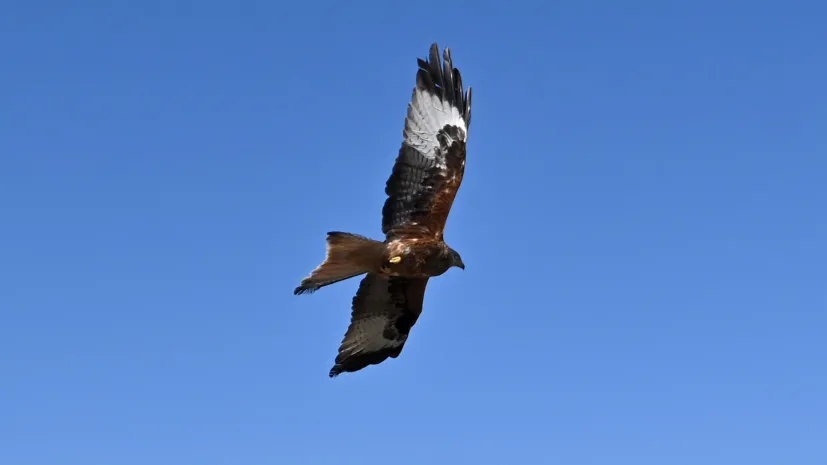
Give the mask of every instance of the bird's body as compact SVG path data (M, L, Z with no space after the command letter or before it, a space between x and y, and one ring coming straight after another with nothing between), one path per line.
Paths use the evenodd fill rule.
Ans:
M441 65L437 45L432 44L428 61L419 59L416 83L405 121L404 139L385 189L387 196L382 212L382 230L386 239L379 241L349 233L335 231L328 233L326 259L294 290L295 294L311 293L323 287L360 275L365 274L353 299L351 323L340 346L330 377L343 372L352 372L399 355L411 329L421 313L425 289L429 278L442 275L453 266L465 268L460 255L444 241L443 230L464 174L467 137L471 113L471 88L464 94L460 72L453 67L449 49L445 49Z
M378 272L389 276L408 277L417 277L422 278L440 276L457 263L452 250L444 241L428 240L428 238L414 238L409 241L395 239L386 243L387 256ZM390 261L394 257L399 257L399 261L395 263Z

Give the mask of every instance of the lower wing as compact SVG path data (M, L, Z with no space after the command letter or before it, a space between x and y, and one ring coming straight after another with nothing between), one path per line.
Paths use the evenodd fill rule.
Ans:
M382 274L369 273L362 280L352 303L351 322L340 345L335 362L328 375L333 378L343 372L355 372L368 366L378 364L389 358L395 358L399 356L406 341L410 330L417 320L421 312L428 278L413 278L391 277Z

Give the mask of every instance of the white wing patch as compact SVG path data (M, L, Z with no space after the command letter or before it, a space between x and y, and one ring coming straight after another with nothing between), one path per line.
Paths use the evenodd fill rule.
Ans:
M374 317L363 319L358 321L353 329L355 334L351 335L346 345L341 350L342 353L346 353L350 356L374 352L378 352L390 348L396 348L402 346L407 338L406 334L401 336L400 340L388 340L383 335L385 329L389 322L388 318L384 316L374 316Z
M404 132L405 142L431 161L436 161L435 150L438 146L437 134L447 124L453 125L462 128L463 142L467 136L467 127L458 109L446 101L441 101L439 97L419 88L415 88L412 100L409 105ZM444 163L439 159L440 166L444 167Z

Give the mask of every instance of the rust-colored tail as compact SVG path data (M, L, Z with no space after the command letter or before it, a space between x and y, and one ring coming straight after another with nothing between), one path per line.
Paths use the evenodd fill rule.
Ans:
M335 231L327 233L327 247L325 260L306 278L302 280L299 286L295 288L294 295L311 293L321 288L373 270L381 263L381 258L384 251L384 243L354 234Z

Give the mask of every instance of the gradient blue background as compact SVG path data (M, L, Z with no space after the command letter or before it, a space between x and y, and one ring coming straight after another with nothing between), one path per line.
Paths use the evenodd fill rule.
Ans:
M513 2L327 2L52 2L7 2L0 17L0 134L0 463L5 465L434 464L824 465L827 461L827 91L827 4L819 2L596 1L547 4ZM425 56L432 41L452 48L456 63L475 93L466 178L448 223L447 240L463 254L468 271L454 270L430 283L422 315L400 359L331 380L326 376L348 322L356 279L309 296L294 297L291 290L323 257L325 231L344 230L378 237L384 184L398 149L418 56Z

